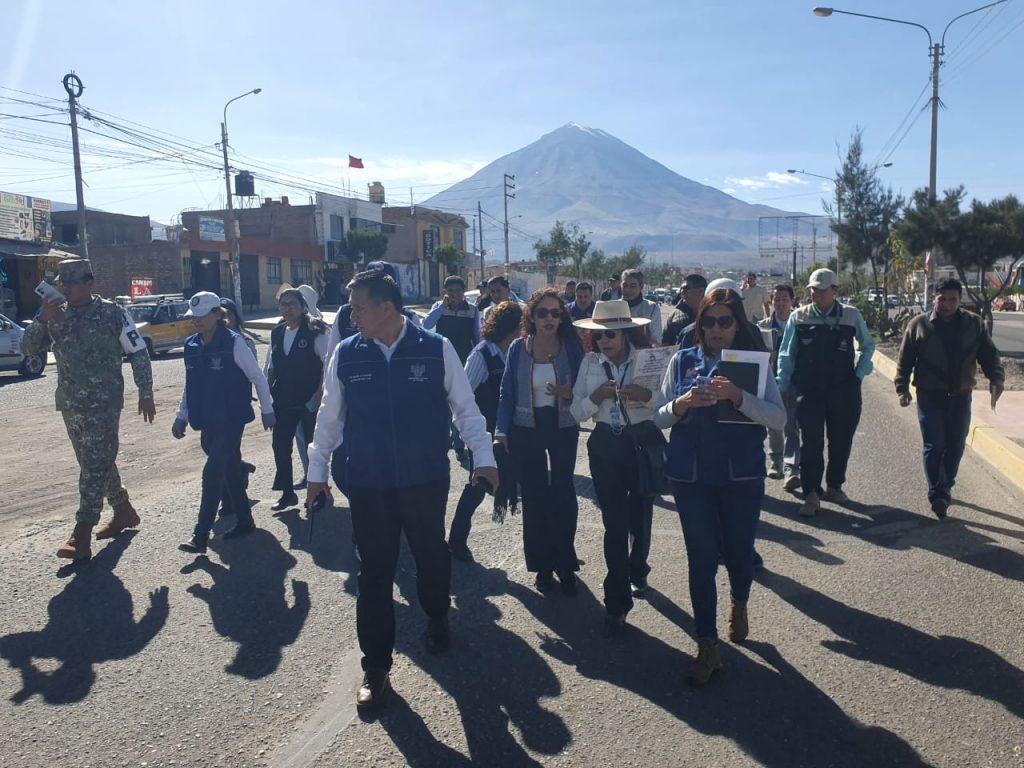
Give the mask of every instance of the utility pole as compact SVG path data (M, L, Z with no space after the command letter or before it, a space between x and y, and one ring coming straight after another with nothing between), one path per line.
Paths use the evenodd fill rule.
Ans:
M482 274L484 274L484 270L485 256L483 236L482 217L482 211L480 202L478 200L478 215L477 228L479 232L479 236L480 258ZM506 273L508 264L507 257L507 252L506 255Z
M509 235L508 212L508 200L516 197L513 191L516 188L514 182L516 176L505 173L504 176L504 235L505 257L505 268L506 276L509 272Z
M477 254L477 241L476 237L477 223L475 218L471 217L471 223L473 248L473 252ZM480 263L480 278L477 282L482 282L486 279L484 278L485 270L484 259L482 251L479 251Z
M226 234L230 247L229 264L232 280L233 297L240 308L242 305L239 263L239 242L240 232L234 213L233 198L231 186L230 170L228 158L228 135L226 119L226 110L231 103L249 95L256 95L261 92L262 88L256 88L227 101L223 109L223 119L221 124L222 136L222 145L226 191L226 199L228 215L225 225Z
M88 249L86 208L84 202L83 184L77 122L77 100L83 94L84 87L79 77L72 71L63 78L63 86L68 95L70 119L72 134L73 158L76 192L77 211L79 244L82 258L89 258Z

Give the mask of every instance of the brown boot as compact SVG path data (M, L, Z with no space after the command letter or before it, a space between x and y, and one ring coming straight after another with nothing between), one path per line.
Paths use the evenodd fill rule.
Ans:
M96 533L96 539L105 539L114 537L126 529L140 526L140 517L130 502L127 500L113 507L113 516L110 522L101 527Z
M698 655L689 673L688 680L693 686L704 686L710 681L713 674L721 668L721 657L719 644L717 638L699 638Z
M729 640L734 643L739 643L747 638L749 631L747 612L747 603L738 601L732 598L727 627Z
M57 550L57 557L74 560L87 560L91 558L90 541L93 523L77 522L70 539Z

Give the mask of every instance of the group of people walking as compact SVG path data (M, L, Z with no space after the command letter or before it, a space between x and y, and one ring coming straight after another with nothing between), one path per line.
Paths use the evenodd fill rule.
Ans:
M380 705L387 697L395 636L392 586L403 533L416 562L419 600L427 616L426 649L438 653L450 646L448 619L451 559L472 560L468 544L473 513L493 491L515 506L516 487L521 490L525 565L539 591L576 595L579 564L575 544L579 508L574 480L581 425L591 423L586 452L604 528L604 623L609 636L621 635L634 601L647 591L654 497L666 490L673 496L682 525L698 644L690 682L705 685L720 666L716 573L724 562L730 585L727 637L739 643L749 635L747 608L757 554L754 547L766 476L785 480L786 490L803 492L802 516L817 514L822 499L845 504L846 468L861 408L860 382L870 371L874 343L857 310L838 301L836 273L821 269L810 275L810 303L795 309L793 287L780 284L755 302L766 314L756 326L737 283L687 276L677 309L663 331L642 298L643 276L637 269L622 275L622 294L594 302L592 285L578 282L570 299L552 288L539 289L523 305L510 298L507 280L495 281L486 314L465 301L462 278L452 278L421 326L406 308L392 266L380 261L352 279L349 299L329 329L319 317L312 288L286 286L277 297L283 321L275 328L263 370L241 331L237 307L209 292L192 295L188 312L197 330L185 345L186 384L171 432L178 439L192 426L207 457L197 524L182 550L204 553L219 506L236 521L223 537L238 538L254 529L241 452L242 431L255 417L251 390L256 389L263 428L274 430L276 511L296 504L291 447L300 428L308 445L306 505L329 493L329 476L347 497L360 564L357 629L365 677L356 698L360 708ZM91 265L80 259L60 266L67 305L46 304L26 338L31 345L51 338L58 361L57 399L82 468L82 502L72 537L58 556L85 560L105 493L115 516L98 538L140 525L114 466L122 352L129 354L140 395L139 412L151 422L155 413L148 356L122 309L91 294ZM946 516L969 418L975 359L992 382L993 403L1003 389L997 353L982 325L959 307L960 284L939 285L934 311L913 321L904 337L896 386L902 405L910 403L909 377L916 376L929 499L937 516ZM758 395L723 376L725 350L769 351L772 369ZM92 398L108 400L114 445L99 457L77 431L78 411ZM639 357L673 330L683 342L671 356L659 386L637 384ZM471 473L446 536L451 449L465 453ZM75 328L106 329L95 341L103 360L83 358ZM90 366L107 371L102 393Z

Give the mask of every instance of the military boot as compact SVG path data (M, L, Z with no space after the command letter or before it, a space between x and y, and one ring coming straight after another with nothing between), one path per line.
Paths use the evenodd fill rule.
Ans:
M71 536L67 542L58 549L56 557L74 560L87 560L91 558L90 542L93 523L77 522Z
M113 516L110 522L101 527L96 533L97 540L112 538L126 529L138 527L140 523L140 517L130 502L126 500L113 507Z

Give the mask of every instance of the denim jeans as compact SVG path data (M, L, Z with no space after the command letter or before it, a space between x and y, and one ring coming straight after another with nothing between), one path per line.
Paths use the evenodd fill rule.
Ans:
M687 554L689 588L698 638L717 638L717 590L716 579L720 555L723 559L729 576L731 596L738 601L748 600L753 577L754 545L761 504L764 494L764 479L714 486L697 483L673 482L673 491L682 526Z
M932 501L939 498L949 499L963 454L971 420L972 392L947 395L943 392L918 389L917 394L918 417L923 441L923 463L928 486L928 499Z
M251 521L252 515L244 485L245 477L241 464L240 446L245 424L241 423L214 424L201 430L200 437L201 446L207 457L202 474L202 493L198 518L194 533L199 536L207 536L212 528L222 498L233 507L237 522L244 525L247 520Z
M796 416L798 397L796 391L791 389L789 395L787 406L787 421L784 430L769 430L769 453L771 465L783 469L786 476L795 475L800 476L800 434Z

